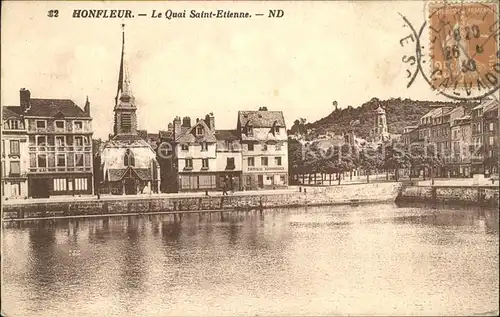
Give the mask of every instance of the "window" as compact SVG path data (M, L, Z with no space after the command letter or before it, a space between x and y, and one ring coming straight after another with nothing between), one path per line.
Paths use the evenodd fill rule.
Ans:
M249 143L248 146L248 151L254 151L254 144L253 143Z
M280 129L279 126L275 126L277 127L274 127L274 130L275 134L279 134L280 133Z
M249 186L251 185L251 176L248 175L245 177L246 181L246 185Z
M275 165L277 166L281 166L282 164L282 158L280 157L275 157Z
M65 144L65 137L63 136L57 136L55 137L56 145L56 146L61 147L63 147Z
M234 158L227 158L227 164L226 168L229 169L234 169L235 167L235 162Z
M252 136L253 134L253 128L252 126L248 126L247 129L247 134L248 136Z
M19 140L10 140L10 154L13 155L20 155L20 149Z
M255 161L253 157L249 157L248 160L248 166L255 166Z
M275 146L275 150L277 151L281 151L282 147L282 144L281 143L277 143Z
M268 164L268 158L266 157L261 157L261 165L263 166L267 166Z
M207 159L202 159L202 169L208 169L209 167L209 160Z
M187 144L181 144L181 150L184 151L188 151L189 149L189 145Z
M74 128L76 131L80 131L83 130L83 122L81 121L75 121L74 124Z
M83 146L83 140L82 136L75 136L74 139L74 145L77 146Z
M11 161L10 164L10 174L19 175L20 173L20 162L18 161Z
M131 132L132 122L130 113L122 113L121 116L120 124L122 131L126 133Z
M285 175L280 175L280 180L282 184L285 184L286 182Z
M231 151L233 150L233 145L232 141L226 140L224 142L225 149Z
M19 120L9 120L8 123L9 129L15 130L20 129L20 127L21 125Z
M46 121L44 120L36 120L36 127L39 129L45 129L46 127Z
M208 150L208 146L207 142L202 142L201 145L201 151L206 151Z
M59 121L55 121L55 126L57 130L64 130L65 124L65 122L61 120L57 120Z
M201 126L197 126L196 129L196 135L203 135L203 127Z
M489 131L494 131L494 123L492 122L490 123L489 124Z
M130 149L128 149L125 151L124 158L124 166L135 166L135 158L133 152L130 151Z
M489 136L489 145L494 145L494 137L493 136Z
M77 178L73 181L75 181L75 190L79 191L83 191L88 189L88 183L86 178Z
M185 159L185 168L188 169L192 169L193 167L193 163L192 159Z
M38 167L47 167L47 158L45 154L39 154L37 158Z
M67 186L66 188L67 183L66 179L62 178L63 179L54 179L53 182L54 186L54 191L66 191Z
M66 166L66 158L65 154L57 154L57 165L55 166L59 167L63 167Z
M84 166L84 158L83 153L75 153L75 166L80 167Z
M37 146L41 146L46 145L46 137L44 136L37 136L36 141L37 139Z
M265 144L262 144L262 151L267 151L267 144L263 143Z

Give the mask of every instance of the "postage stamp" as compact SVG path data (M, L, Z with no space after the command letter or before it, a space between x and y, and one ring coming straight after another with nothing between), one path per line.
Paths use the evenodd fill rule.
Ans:
M498 37L499 33L498 22L498 7L496 3L464 2L455 4L445 3L433 3L428 6L429 12L428 24L429 32L429 40L428 53L430 72L430 84L434 89L453 91L454 95L470 96L474 92L480 95L494 90L498 86L500 70L498 46Z

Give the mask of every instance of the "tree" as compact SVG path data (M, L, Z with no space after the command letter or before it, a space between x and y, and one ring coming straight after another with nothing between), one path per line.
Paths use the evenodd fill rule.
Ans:
M398 181L399 175L399 168L406 168L410 167L410 158L405 148L398 146L398 144L389 144L385 146L384 164L384 168L388 171L389 170L394 170L395 176L395 180Z
M360 165L365 171L367 175L367 183L369 183L369 177L372 172L373 171L378 169L381 165L380 153L378 149L368 148L363 148L359 155L360 155Z

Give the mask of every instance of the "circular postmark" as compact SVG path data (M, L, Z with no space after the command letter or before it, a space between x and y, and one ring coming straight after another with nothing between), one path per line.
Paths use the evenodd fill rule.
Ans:
M495 93L499 89L500 77L499 25L496 3L464 3L453 4L441 3L428 5L429 17L418 33L416 52L417 61L419 72L432 89L449 98L457 100L477 100ZM423 32L427 26L429 32Z

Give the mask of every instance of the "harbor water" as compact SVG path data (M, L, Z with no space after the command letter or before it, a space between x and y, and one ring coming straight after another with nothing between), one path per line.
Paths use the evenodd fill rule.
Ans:
M3 223L2 242L2 312L7 316L208 316L249 315L452 315L497 314L499 293L499 219L497 210L418 205L372 204L368 205L281 209L243 212L184 215L181 219L168 215L129 216L82 219Z

